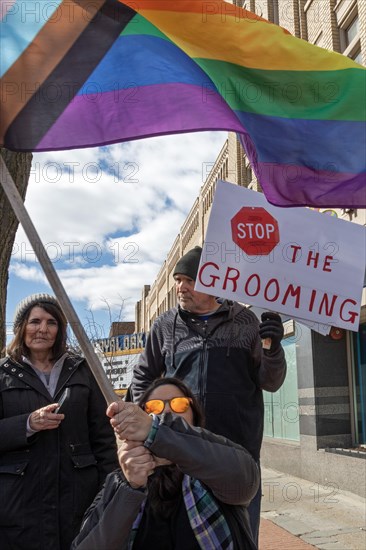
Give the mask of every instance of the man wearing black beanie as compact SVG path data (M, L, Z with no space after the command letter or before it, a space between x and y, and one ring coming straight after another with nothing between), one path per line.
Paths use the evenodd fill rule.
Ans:
M173 275L173 278L177 274L182 274L187 276L193 280L196 280L200 260L202 252L202 248L200 246L196 246L190 250L177 262Z
M138 399L153 380L162 376L177 377L183 380L199 398L205 410L207 429L240 444L250 452L259 464L260 450L263 436L264 410L262 390L274 392L280 388L286 376L286 362L281 342L284 332L280 316L272 312L263 313L261 324L252 311L236 302L224 300L220 304L214 296L194 290L202 251L201 247L197 246L185 253L177 263L173 273L178 305L155 319L148 337L145 349L135 369L131 389L134 402ZM258 543L260 512L261 488L248 508L254 540ZM261 340L269 339L271 344L269 349L262 348Z

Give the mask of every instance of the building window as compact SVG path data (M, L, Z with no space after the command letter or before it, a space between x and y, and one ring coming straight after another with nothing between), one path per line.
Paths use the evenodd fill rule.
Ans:
M267 19L271 22L277 24L278 26L279 22L279 0L268 0L267 5L267 16L263 16ZM257 11L257 14L262 16L264 15L263 14ZM249 9L251 8L246 8Z
M352 333L353 356L352 380L355 423L355 444L366 444L366 323L360 324L358 333Z
M361 50L357 50L352 58L354 61L360 64L362 63L362 59Z
M359 20L358 15L357 15L346 29L344 29L344 35L346 46L349 46L354 39L358 36L359 32Z
M336 9L336 15L339 32L341 52L345 55L360 63L361 59L360 30L360 24L357 1L355 0L342 0L344 1L339 3Z
M296 355L296 345L289 339L284 339L282 343L285 353L287 365L287 372L285 380L281 388L274 393L264 391L263 394L265 415L264 418L264 435L268 437L299 441L300 437L299 422L299 410Z

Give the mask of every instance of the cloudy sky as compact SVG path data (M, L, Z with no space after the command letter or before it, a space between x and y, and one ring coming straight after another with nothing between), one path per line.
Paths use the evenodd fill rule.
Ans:
M119 320L121 304L123 300L122 321L134 320L135 302L140 299L143 285L152 283L226 138L226 133L216 132L165 136L99 148L34 154L32 169L25 204L30 215L79 317L88 333L102 337L108 334L110 320ZM17 233L11 261L7 308L7 325L11 328L14 309L19 300L35 292L52 292L21 226Z

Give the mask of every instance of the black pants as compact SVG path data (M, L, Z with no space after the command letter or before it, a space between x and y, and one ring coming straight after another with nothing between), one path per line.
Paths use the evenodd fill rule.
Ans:
M260 513L262 492L261 479L260 480L260 484L258 490L256 494L250 503L248 510L253 539L258 548L259 527L260 523ZM257 464L260 472L260 463L258 460Z

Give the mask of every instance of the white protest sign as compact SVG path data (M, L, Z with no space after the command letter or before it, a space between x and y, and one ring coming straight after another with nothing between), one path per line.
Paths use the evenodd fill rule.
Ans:
M294 317L293 319L301 324L302 324L306 326L312 330L317 332L325 336L329 334L332 327L332 325L328 325L323 323L314 322Z
M322 324L312 321L307 321L293 316L291 317L287 315L280 315L285 328L287 323L291 320L295 321L306 326L312 330L317 332L323 335L328 335L332 327L329 325ZM252 310L260 321L261 317L261 314L267 310L256 306L250 306L251 312ZM286 336L286 329L285 334Z
M321 214L306 208L279 208L268 203L262 194L229 183L218 181L204 245L195 290L253 305L306 320L356 331L358 330L365 265L365 228L360 225Z

